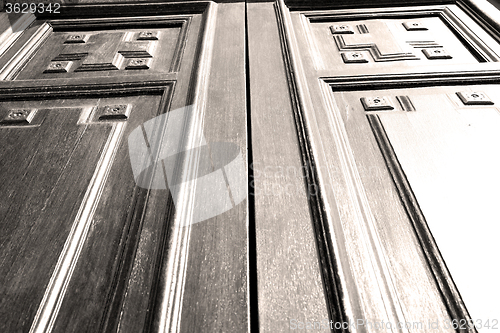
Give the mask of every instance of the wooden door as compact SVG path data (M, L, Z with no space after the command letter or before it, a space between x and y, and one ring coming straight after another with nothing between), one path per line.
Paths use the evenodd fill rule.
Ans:
M0 286L1 290L0 331L5 332L143 332L194 331L201 326L206 331L247 331L247 235L246 116L244 60L244 4L197 3L70 5L55 13L25 14L3 36L0 93L0 133L3 148L0 166L2 178ZM225 201L213 195L229 195L232 201ZM206 195L216 185L224 188Z
M375 332L380 330L396 332L483 332L498 329L499 306L494 301L498 296L498 265L493 263L498 252L496 213L498 148L498 57L500 50L495 8L485 2L427 3L398 3L278 1L267 5L266 24L260 26L263 4L248 4L253 158L254 164L261 159L278 164L289 156L302 160L305 194L291 198L288 190L276 202L290 210L286 215L293 227L284 222L273 231L284 235L283 240L267 245L269 256L281 255L280 270L266 263L270 258L258 251L259 293L259 323L265 331L330 329L334 331ZM266 138L273 137L278 157L257 146L255 124L272 129L262 120L272 119L286 131L294 127L298 135L297 142L290 143L286 134L267 131ZM269 227L257 216L266 212L266 200L255 195L257 239L265 239ZM261 177L260 187L274 181L283 189L294 177L285 167L281 180ZM294 277L285 284L271 284L279 273ZM300 216L296 205L300 200L308 202L310 211ZM261 102L262 95L277 103L270 107ZM310 242L316 242L318 261L314 250L307 247ZM267 81L272 92L257 86ZM284 298L289 306L275 309ZM269 34L262 46L263 30ZM262 55L265 49L271 49L272 55ZM281 97L287 91L291 97Z
M500 28L497 11L485 1L356 2L252 1L109 2L64 0L59 13L2 14L0 41L0 187L3 195L0 204L0 331L7 332L277 332L323 330L335 332L485 332L499 328L497 276L496 216L499 132Z

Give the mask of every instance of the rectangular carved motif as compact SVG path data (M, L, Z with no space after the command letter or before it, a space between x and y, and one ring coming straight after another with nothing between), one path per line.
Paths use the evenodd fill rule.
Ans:
M185 24L183 20L178 23L153 29L141 28L128 29L124 28L104 30L94 30L82 32L77 30L71 31L54 31L49 34L46 41L17 76L16 79L40 79L62 77L77 77L86 76L82 72L106 72L96 75L124 75L137 74L145 72L166 72L175 71L182 52Z
M330 75L364 75L373 73L378 74L385 72L410 72L416 67L423 68L427 71L435 71L439 67L463 64L477 65L483 62L499 62L500 45L479 28L474 26L471 19L460 9L455 6L444 7L430 6L425 9L421 7L417 9L410 8L368 9L352 11L342 10L293 14L295 29L302 31L297 37L300 43L306 44L317 69L336 70Z

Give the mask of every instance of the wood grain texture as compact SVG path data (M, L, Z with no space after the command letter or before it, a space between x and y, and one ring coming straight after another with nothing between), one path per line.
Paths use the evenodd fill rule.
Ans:
M215 22L208 21L205 27L207 33L213 33L212 45L205 45L203 50L211 51L210 63L199 69L206 71L198 74L207 78L203 99L198 102L204 104L206 109L203 121L203 134L212 153L213 172L217 172L222 167L227 178L227 187L233 199L229 210L221 214L192 225L188 250L189 254L186 263L185 282L180 315L179 332L249 332L249 305L248 256L248 192L246 163L247 157L247 120L245 58L245 32L244 28L245 8L244 2L218 5L214 9ZM198 203L198 209L202 209L204 200L199 195L213 197L208 202L215 206L222 194L212 195L217 188L216 184L207 185L199 183L196 193ZM231 150L217 151L217 142L230 144L239 153L236 157ZM241 168L233 168L230 161L242 161Z
M138 188L135 184L131 168L126 139L131 131L146 120L158 115L160 95L129 99L119 98L120 103L129 102L132 108L132 115L127 121L127 127L122 136L122 142L117 150L114 165L109 174L107 184L102 190L99 206L96 209L91 228L81 252L81 258L75 268L74 276L70 283L59 314L59 319L54 327L54 332L83 331L91 332L109 331L116 326L120 318L118 310L122 305L126 285L130 277L130 270L135 257L143 225L159 223L166 203L152 207L148 207L149 200L155 200L155 193L150 194L148 190ZM112 100L101 100L100 105L116 102ZM151 288L151 281L144 281L145 287ZM149 215L144 214L147 209L156 211ZM145 263L144 270L148 270L150 266ZM149 244L151 248L156 248L156 244Z
M117 75L123 76L140 74L146 69L159 73L173 71L178 71L185 44L186 35L189 24L191 18L187 17L183 20L173 16L171 19L159 19L139 20L135 19L87 21L81 19L60 21L49 21L49 25L56 28L47 38L42 48L29 58L30 60L16 76L12 75L8 77L18 80L29 79L45 79L56 78L108 76ZM159 39L150 41L137 40L138 36L142 31L152 28L159 29ZM128 61L137 58L145 60L149 59L147 68L132 71L127 70ZM85 28L89 40L85 43L65 43L67 36L85 33ZM61 61L70 61L67 70L59 72L47 72L48 66ZM101 73L88 73L97 71ZM94 27L92 31L87 30Z
M300 23L304 28L309 46L317 69L323 70L320 75L326 76L334 69L336 76L380 74L388 72L400 73L405 72L436 72L445 66L459 68L465 63L470 64L469 69L484 70L483 62L498 62L499 44L489 36L469 17L457 6L449 5L447 6L423 6L413 7L373 8L327 11L312 11L304 12L300 16ZM353 34L336 34L328 33L330 27L343 25L354 28L361 21L369 28L370 33L361 33L353 30ZM411 22L425 25L428 30L407 30L403 25ZM425 54L437 50L450 55L448 59L440 59ZM345 56L355 53L363 57L364 62L345 61Z
M439 142L425 130L458 129L443 116L440 122L406 120L430 106L413 100L411 90L448 89L440 86L500 83L500 21L483 0L344 1L238 1L64 0L61 14L26 15L17 20L12 30L26 28L23 32L9 32L8 16L0 13L0 119L12 108L38 109L31 125L0 124L3 147L0 162L0 187L6 189L0 213L0 330L44 332L275 332L288 331L301 322L346 322L350 320L427 322L465 318L467 313L431 235L428 204L419 206L422 193L415 185L423 180L418 168L403 157L404 142L422 146L421 160L436 158ZM164 147L147 146L152 153L134 153L158 162L170 143L161 141L171 130L185 134L177 149L190 148L203 139L212 156L205 171L223 176L215 183L185 182L179 190L151 189L135 182L126 137L153 117L172 114L185 106L189 110L181 123L170 120L142 129L145 139L156 138ZM404 61L376 62L368 49L357 46L370 62L366 64L344 63L329 27L340 22L349 24L366 39L373 37L385 54L407 47L420 56L421 64L405 65ZM77 33L93 34L101 46L88 67L100 72L73 72L86 60L77 56L95 50L73 45L64 50L65 35ZM174 174L181 180L196 180L205 155L195 150L176 156ZM388 97L395 107L388 113L367 116L359 99L377 94L383 89L401 89ZM94 106L131 104L133 110L126 121L95 120ZM146 28L159 32L156 49L116 48ZM214 193L229 193L230 210L190 225L191 216L208 212L220 202ZM403 21L420 20L441 33L432 36L416 31L422 38L407 40ZM129 65L106 60L119 51L122 57L140 56L148 60L147 69L126 70ZM421 52L423 48L443 46L452 52L453 59L430 60ZM483 124L499 111L461 111L464 120ZM53 59L70 62L63 72L42 73ZM385 46L387 31L381 24L403 28ZM367 324L348 329L352 332L378 332ZM240 157L240 168L231 173L226 163ZM51 288L51 276L68 283L60 289ZM73 237L72 225L84 225L82 237ZM64 271L57 258L67 258L73 268ZM75 244L81 249L70 255L63 244ZM110 157L105 168L95 167L106 153ZM93 210L87 219L80 218L81 207ZM153 173L170 162L166 160L147 171ZM400 331L436 332L428 327ZM388 128L420 128L401 133ZM490 98L498 93L497 88L487 88ZM97 173L103 176L101 183L92 180ZM232 148L217 150L219 142ZM44 295L55 295L51 302L43 299ZM415 174L405 179L405 169ZM494 152L495 144L483 145ZM491 128L484 135L496 136ZM452 103L461 103L455 94Z
M2 229L9 232L3 233L2 249L3 295L2 310L5 320L1 322L5 331L28 331L58 258L70 230L87 187L110 129L103 128L99 131L87 131L86 126L77 126L80 110L54 109L40 110L48 113L43 126L32 128L2 128L3 141L10 142L9 147L14 148L15 141L26 145L20 161L5 158L2 164L7 168L1 175L8 176L10 168L11 180L2 182L3 190L10 194L11 202L3 202ZM80 144L89 140L100 142L91 149ZM27 163L22 169L7 164L16 163ZM23 170L21 179L11 173L15 170ZM79 158L89 160L88 164L82 167ZM75 183L75 173L81 175ZM52 149L41 149L46 145ZM74 200L65 200L68 196ZM36 135L30 132L37 131Z
M83 236L74 241L72 235L66 243L76 244L79 253L68 255L65 249L60 258L70 257L70 274L62 273L63 288L53 292L52 284L45 293L49 301L42 302L35 323L31 322L47 283L40 280L39 294L22 321L23 330L63 332L126 332L166 330L177 331L181 325L192 325L192 318L201 318L206 306L195 309L188 303L183 305L183 294L190 299L206 296L213 303L223 292L227 306L219 308L222 314L229 314L224 308L234 309L234 298L241 309L234 318L214 320L213 324L224 327L228 325L238 331L247 327L246 240L246 205L242 204L232 211L237 216L219 218L220 227L194 233L194 250L189 249L190 227L180 227L175 225L194 204L189 198L176 207L168 191L153 191L135 185L124 137L144 122L171 109L195 104L197 110L205 112L207 100L213 107L219 106L219 99L207 99L216 13L213 7L204 2L186 6L181 4L133 5L127 7L150 17L120 19L121 6L109 5L102 7L101 17L87 21L67 15L64 20L50 21L60 35L84 29L89 34L103 30L103 40L110 29L133 27L132 35L151 27L159 29L158 39L166 38L165 49L157 48L163 58L154 65L159 69L148 74L134 73L121 78L90 74L63 78L48 78L41 81L33 81L37 59L24 67L22 80L1 82L1 100L8 105L30 106L59 104L77 106L82 100L88 110L89 97L94 106L129 104L133 109L128 120L101 120L89 109L90 120L76 117L75 125L102 130L116 125L126 129L113 142L113 157L109 157L102 184L96 185L95 201L88 205L92 211L84 221ZM36 50L30 43L42 42L46 38L33 37L37 30L53 30L39 18L33 29L26 32L12 49L14 53L22 49L23 55L9 62L13 65L5 69L6 77L14 78ZM220 273L213 278L225 281L207 295L195 285L185 290L186 268L210 272L214 264L220 266ZM236 110L244 106L244 64L241 59L233 61L233 68L222 82L213 81L212 89L220 91L228 78L233 78L235 69L240 73L234 79L242 88L230 100ZM235 142L245 148L245 108L228 128L233 131L211 139ZM191 123L186 123L186 139L197 138L205 120L214 128L220 113L214 113L205 119L202 112L201 117L189 116ZM197 256L198 249L210 243L209 252L222 250L225 241L226 261L203 264L203 257ZM233 25L240 29L236 39L226 35L223 28L219 30L219 44L229 39L243 56L244 39L243 26L234 20ZM227 239L213 243L205 238L211 231L213 235L232 226L238 228L229 233ZM68 232L55 234L60 240L52 256L56 261ZM173 321L156 315L162 310L156 304L165 304ZM100 147L94 142L82 139L89 153ZM77 197L69 192L68 202L78 211ZM73 173L66 176L63 187L69 187ZM95 13L94 7L72 12L85 15L85 10ZM60 278L60 269L52 273L54 282ZM243 14L241 5L228 10ZM173 270L163 266L164 262L178 266ZM218 67L226 66L227 60L219 59ZM32 129L41 128L36 117ZM247 180L243 169L238 177ZM190 252L190 266L184 266ZM185 310L184 321L177 321ZM174 299L167 294L174 289ZM50 303L54 293L57 303ZM241 238L234 243L233 234ZM53 262L45 274L53 270ZM209 309L204 316L213 316ZM11 293L20 297L13 287ZM226 118L234 112L229 109ZM39 110L37 116L46 115ZM177 236L181 242L172 241ZM224 274L231 267L229 276ZM104 11L112 17L104 17ZM241 252L233 257L234 251Z
M405 87L409 81L424 85L446 84L446 79L466 80L470 83L476 80L497 80L498 64L471 68L467 72L453 66L436 73L429 66L418 70L419 74L406 75L402 66L393 66L394 75L360 73L356 75L342 76L325 66L325 60L318 62L320 43L310 43L311 33L302 15L312 15L307 12L294 11L290 13L292 20L289 30L295 36L296 44L291 43L290 51L295 61L294 66L305 116L304 121L311 134L309 138L318 167L320 185L325 197L325 205L334 208L328 211L329 226L339 260L339 269L348 318L381 318L392 321L422 322L429 318L434 318L440 321L450 320L451 315L441 299L439 282L435 281L432 270L428 265L425 252L421 247L411 222L399 201L397 189L390 184L391 180L365 117L360 98L375 96L378 86ZM346 98L343 89L360 90L355 101ZM329 12L325 11L316 17L328 17ZM394 102L402 112L399 104L395 98ZM404 95L404 90L400 90L398 95ZM357 15L346 11L345 15ZM433 331L429 326L423 330ZM370 266L362 266L370 262Z
M443 301L446 305L451 317L456 320L471 320L449 274L445 264L441 256L416 199L396 157L381 123L377 115L367 115L385 160L387 164L399 193L402 202L413 224L422 246L426 254L427 259L439 286L442 295ZM459 331L468 332L476 332L472 329L467 328Z
M308 196L317 195L317 188L306 180L310 161L301 159L302 152L299 145L302 138L294 118L294 91L287 83L290 78L287 73L290 69L283 64L287 51L281 47L280 34L275 30L278 23L277 14L272 4L247 4L248 15L249 87L251 112L250 116L253 159L253 178L251 184L254 196L257 254L258 330L264 332L291 331L296 323L308 321L329 321L329 314L324 292L320 262L325 259L319 258L316 246L315 224L320 223L313 217Z

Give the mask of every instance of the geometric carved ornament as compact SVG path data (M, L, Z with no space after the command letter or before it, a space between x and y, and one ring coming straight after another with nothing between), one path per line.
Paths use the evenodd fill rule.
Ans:
M441 45L434 41L428 40L423 41L421 40L412 41L413 37L412 31L424 31L429 29L419 21L411 21L403 22L402 24L408 33L408 40L404 41L399 41L395 39L385 22L375 22L371 21L369 30L366 24L351 25L349 24L338 24L329 27L344 63L365 63L369 62L368 52L375 62L414 60L420 59L416 52L407 51L402 50L410 46L414 51L421 49L422 53L430 60L437 59L451 59L452 57ZM372 33L370 30L376 30Z
M113 43L91 43L92 39L92 35L86 34L72 34L67 36L64 42L64 47L61 53L54 58L45 69L44 73L64 73L69 72L72 68L73 72L119 70L125 61L125 70L142 69L149 69L151 58L153 58L154 52L158 39L159 31L144 31L134 34L132 41L121 41ZM73 68L75 63L73 62L83 60L77 68Z

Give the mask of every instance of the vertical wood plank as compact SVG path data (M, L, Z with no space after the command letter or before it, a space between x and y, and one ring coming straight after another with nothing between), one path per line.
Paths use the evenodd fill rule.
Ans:
M248 209L247 198L239 203L236 197L239 190L246 197L247 172L243 169L239 171L231 170L229 164L221 165L221 161L231 161L234 157L230 151L216 151L216 143L232 143L241 154L242 162L246 159L246 115L245 78L245 32L244 28L245 8L243 1L238 3L218 3L217 8L213 51L208 84L203 134L212 154L213 172L220 172L222 167L228 177L235 176L234 183L228 178L231 191L236 205L231 209L216 216L192 225L186 270L182 309L180 321L180 332L248 332L248 311L248 256L247 229ZM202 190L215 205L221 200L214 183L212 188Z
M255 220L257 249L258 305L259 330L263 332L288 331L297 327L299 322L312 321L318 322L329 319L322 282L312 220L307 195L316 195L316 188L306 188L304 167L301 162L301 156L291 101L291 93L289 89L275 10L272 3L247 3L248 31L250 113L253 159L252 167L254 175L253 189L255 204Z

